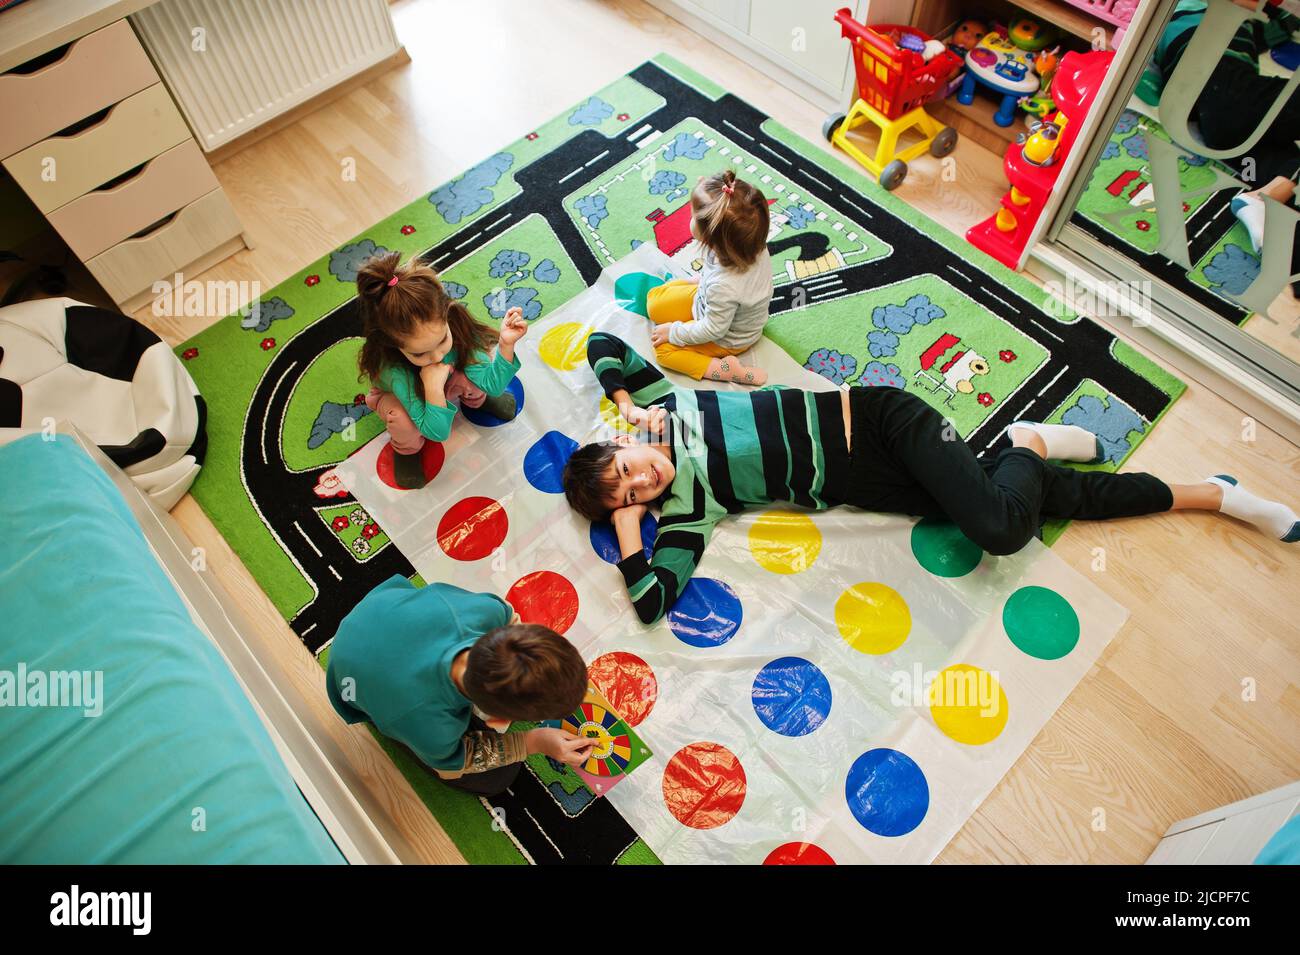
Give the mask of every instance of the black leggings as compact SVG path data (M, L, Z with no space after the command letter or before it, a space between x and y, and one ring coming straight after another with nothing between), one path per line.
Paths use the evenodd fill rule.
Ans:
M1076 470L1049 463L1027 448L1008 448L981 461L955 431L947 429L943 416L917 396L892 387L851 388L852 440L845 503L873 511L950 519L973 542L992 555L1015 554L1038 533L1044 518L1097 520L1133 516L1169 510L1174 500L1169 486L1150 474Z

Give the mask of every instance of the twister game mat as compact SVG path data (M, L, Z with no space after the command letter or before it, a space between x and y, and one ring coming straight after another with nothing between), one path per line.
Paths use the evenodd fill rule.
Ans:
M603 795L664 863L760 863L797 858L848 863L931 862L1030 742L1122 625L1128 613L1036 540L1014 557L987 557L945 522L919 521L847 509L815 513L779 506L725 520L716 530L697 573L664 620L647 628L636 619L617 568L612 528L580 519L566 505L559 478L566 457L579 445L626 430L585 360L585 339L595 330L613 332L646 356L652 354L643 300L650 286L687 273L652 246L643 246L605 270L593 287L535 324L516 348L523 366L513 385L523 411L514 421L454 430L429 487L413 492L393 489L380 473L388 436L380 435L338 467L337 476L423 577L507 595L525 621L548 625L570 638L591 666L591 680L653 752ZM834 386L764 341L754 355L781 385L823 390ZM598 706L582 718L583 727L604 725L607 714ZM653 539L653 518L647 515L644 537ZM680 388L697 384L673 375Z
M356 378L360 325L355 299L355 269L368 256L387 248L420 255L440 270L449 288L489 325L516 304L533 323L547 318L597 280L604 268L638 248L655 249L691 271L699 257L689 235L688 189L699 175L730 166L773 199L770 242L776 285L764 346L834 386L844 382L908 387L944 411L979 454L994 453L1004 426L1019 416L1076 423L1100 434L1113 470L1139 445L1185 385L1082 315L1048 313L1044 292L889 195L852 163L798 137L754 107L668 56L647 62L292 275L243 312L228 316L176 349L208 402L209 453L193 489L194 497L310 651L324 653L339 621L365 592L394 574L416 574L382 522L338 480L333 468L382 430L361 399L369 385ZM489 828L483 805L437 784L395 748L393 757L470 861L609 862L648 857L633 831L605 800L538 758L514 791L515 817L536 821L507 835ZM446 446L429 446L425 468L432 469L486 426L467 416Z

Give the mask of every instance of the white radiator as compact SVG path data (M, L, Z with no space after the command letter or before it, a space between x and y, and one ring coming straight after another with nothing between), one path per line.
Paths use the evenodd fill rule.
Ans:
M211 150L251 130L397 52L400 47L385 0L162 0L129 17L204 151Z

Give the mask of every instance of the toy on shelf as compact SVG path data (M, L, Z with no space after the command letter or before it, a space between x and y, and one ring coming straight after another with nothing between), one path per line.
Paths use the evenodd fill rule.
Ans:
M1112 40L1112 48L1118 48L1128 25L1140 4L1140 0L1064 0L1068 4L1086 11L1095 17L1117 27Z
M1059 46L1049 50L1038 52L1031 60L1040 81L1039 91L1035 95L1023 97L1018 101L1018 105L1027 112L1042 119L1055 110L1055 105L1051 98L1050 91L1051 81L1059 65Z
M1014 121L1016 105L1021 98L1036 93L1039 89L1039 78L1030 61L1029 56L1002 33L994 31L985 35L966 56L966 74L957 98L962 105L969 105L973 102L977 83L986 87L1001 97L1001 104L993 119L998 126L1007 127Z
M896 188L907 176L907 161L927 151L938 158L949 154L956 145L957 133L929 116L922 106L961 65L961 58L923 32L906 25L863 25L854 20L848 7L834 14L844 36L853 44L852 56L857 80L858 96L848 113L832 114L823 125L823 134L834 145L842 149L870 171L887 191ZM874 155L870 155L848 137L850 131L866 123L877 126L881 135ZM922 140L898 151L899 136L916 126L922 134Z
M1044 49L1057 38L1058 33L1055 28L1026 17L1020 17L1012 22L1007 32L1007 39L1019 49L1029 53L1036 53Z
M955 28L948 44L950 50L963 58L990 31L984 22L976 19L968 19L960 22Z
M1027 162L1039 166L1050 166L1058 160L1057 151L1060 144L1061 125L1055 122L1043 120L1038 120L1031 123L1027 134L1020 134L1015 142L1022 147L1022 155Z
M938 102L954 94L960 89L965 73L965 56L989 30L984 22L976 19L968 19L959 22L949 37L946 44L949 51L959 58L959 62L952 72L930 97L929 102Z
M969 229L966 234L967 240L1012 269L1018 269L1030 236L1061 171L1061 162L1068 154L1083 118L1092 104L1114 55L1113 51L1094 51L1086 53L1069 52L1061 60L1051 82L1050 95L1057 108L1045 118L1032 123L1029 133L1008 146L1004 156L1004 169L1010 186L995 214Z

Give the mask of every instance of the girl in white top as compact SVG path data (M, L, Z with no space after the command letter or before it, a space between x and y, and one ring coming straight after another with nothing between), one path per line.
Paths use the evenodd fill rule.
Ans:
M676 280L649 290L646 312L655 325L651 335L659 365L694 377L756 385L766 384L767 374L763 369L743 366L733 357L753 346L762 335L773 290L771 263L766 245L769 228L768 202L761 191L727 171L700 179L691 195L691 231L705 249L703 269L696 280Z

